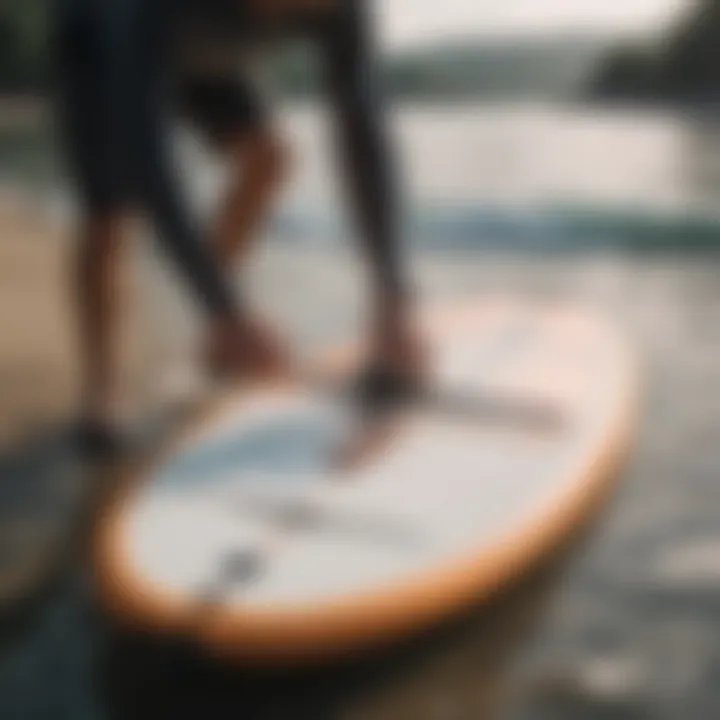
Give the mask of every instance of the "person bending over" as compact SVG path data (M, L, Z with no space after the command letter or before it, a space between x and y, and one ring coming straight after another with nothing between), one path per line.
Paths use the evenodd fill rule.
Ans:
M57 0L56 39L58 78L58 109L69 163L81 204L76 285L83 373L78 438L86 452L100 456L117 450L116 397L116 364L122 249L136 214L150 220L160 241L206 311L209 325L205 355L211 372L255 377L287 371L284 347L250 309L240 287L231 282L233 267L246 261L252 242L286 173L286 155L257 82L256 65L271 48L302 37L315 45L321 56L329 103L334 114L337 151L371 277L370 353L364 377L369 384L408 387L420 379L423 353L411 325L412 305L400 251L397 188L373 66L376 53L365 0ZM201 229L189 211L172 152L170 128L178 117L189 120L229 167L229 184L210 228Z

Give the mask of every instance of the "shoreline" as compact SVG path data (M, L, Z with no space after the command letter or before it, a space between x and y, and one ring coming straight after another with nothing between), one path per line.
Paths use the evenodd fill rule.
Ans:
M567 106L594 110L627 111L646 113L671 113L694 117L700 115L720 118L720 99L700 100L688 100L657 97L636 98L620 94L579 92L575 94L553 96L528 94L518 95L512 94L497 96L467 94L463 95L421 94L392 98L393 111L412 110L416 108L494 106L538 105ZM51 100L45 95L4 94L0 92L0 130L27 124L40 124L48 120L51 113ZM322 105L322 101L315 97L299 97L287 96L280 99L282 109L299 109Z

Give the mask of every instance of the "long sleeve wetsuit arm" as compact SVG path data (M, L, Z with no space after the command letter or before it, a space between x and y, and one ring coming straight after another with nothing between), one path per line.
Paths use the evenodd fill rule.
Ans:
M168 96L170 88L170 67L169 63L171 14L174 10L174 0L121 0L118 24L124 31L115 33L113 55L117 106L113 115L125 125L126 150L133 154L132 165L141 201L157 232L158 239L191 286L199 300L212 317L226 317L233 314L237 305L229 280L215 263L184 197L171 146L171 129Z
M377 291L384 297L396 297L405 293L399 231L399 209L395 173L384 122L379 89L373 67L375 49L372 45L368 18L363 10L361 0L341 0L342 4L325 42L325 56L329 89L335 110L338 142L355 216L362 238Z

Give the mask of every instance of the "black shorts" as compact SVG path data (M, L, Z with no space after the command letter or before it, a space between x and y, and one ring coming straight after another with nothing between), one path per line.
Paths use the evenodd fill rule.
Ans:
M95 3L88 0L61 0L62 11L56 27L55 46L57 65L57 101L62 141L70 173L81 202L91 212L116 210L136 203L138 174L130 159L133 155L124 144L121 128L123 119L112 101L113 88L108 87L105 69L107 50L103 45L101 24L103 19ZM180 76L168 89L169 113L189 121L214 148L221 149L226 140L258 128L265 123L264 102L257 88L240 74Z
M176 90L180 113L198 129L207 141L215 147L221 149L226 142L244 133L251 132L264 126L266 121L266 112L261 94L253 84L242 77L233 74L225 77L219 76L186 77L180 80Z

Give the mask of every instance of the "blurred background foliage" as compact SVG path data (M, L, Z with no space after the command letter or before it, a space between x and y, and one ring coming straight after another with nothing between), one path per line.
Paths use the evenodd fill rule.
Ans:
M382 60L381 73L385 89L394 96L448 99L522 94L549 97L579 96L602 99L687 102L710 102L720 98L720 0L696 0L677 24L661 37L624 41L618 46L609 38L571 35L524 40L481 37L454 38L398 53ZM4 0L0 5L0 94L33 94L44 91L48 86L50 62L48 44L48 3L44 0ZM307 48L300 46L289 50L276 59L271 69L281 89L291 96L302 97L314 94L320 84L315 59Z

